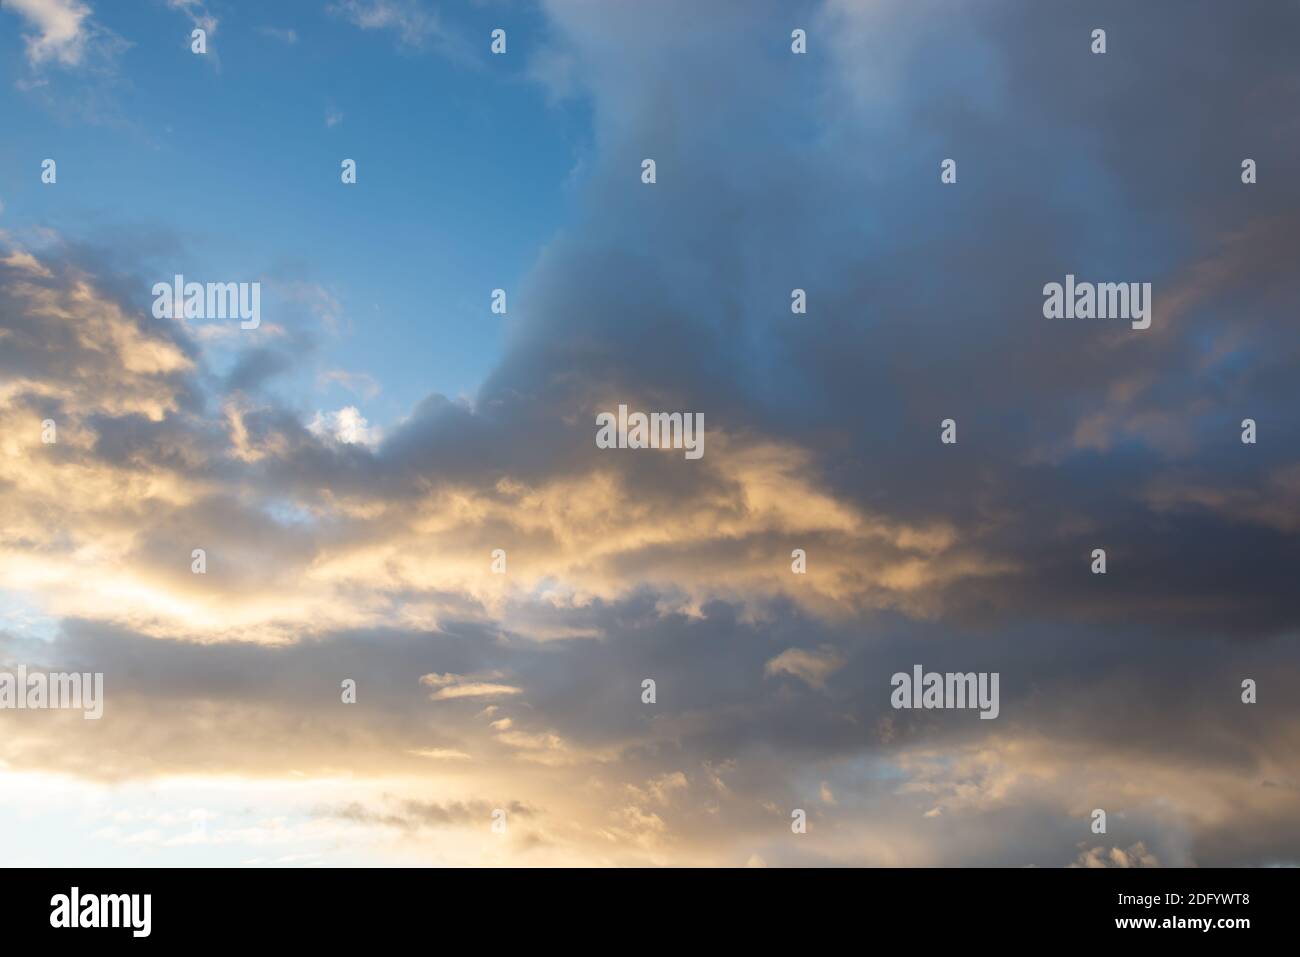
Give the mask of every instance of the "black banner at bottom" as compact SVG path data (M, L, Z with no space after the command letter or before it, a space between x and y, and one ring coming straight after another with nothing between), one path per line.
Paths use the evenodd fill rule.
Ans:
M1300 870L917 870L432 870L9 869L1 872L0 912L7 941L75 937L77 945L270 942L339 944L427 934L443 937L455 927L488 935L496 943L518 932L536 945L544 937L634 942L638 937L683 942L678 933L768 944L783 931L799 936L921 934L926 945L944 940L1030 942L1055 937L1185 943L1197 938L1220 945L1291 937Z

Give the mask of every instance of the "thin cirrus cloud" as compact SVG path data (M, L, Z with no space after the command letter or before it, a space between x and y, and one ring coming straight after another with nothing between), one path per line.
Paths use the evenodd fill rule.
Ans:
M417 51L428 47L456 60L465 61L471 59L470 46L459 32L449 29L435 8L418 0L335 0L327 7L330 13L366 31L380 31L392 35L401 49Z

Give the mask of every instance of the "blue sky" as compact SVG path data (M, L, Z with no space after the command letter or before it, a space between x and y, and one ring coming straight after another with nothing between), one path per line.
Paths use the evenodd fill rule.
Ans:
M191 19L159 2L102 5L94 19L122 41L99 75L42 70L35 88L14 13L2 13L0 112L6 119L0 161L5 226L19 229L34 223L111 247L137 247L162 278L175 269L200 281L268 278L328 293L330 322L267 289L266 317L312 335L314 357L276 387L325 405L356 404L373 424L390 425L429 392L472 396L501 349L505 320L488 312L490 290L501 287L514 294L544 244L563 226L592 136L587 109L579 99L558 100L528 77L526 44L545 31L536 9L457 6L439 28L455 38L450 47L429 27L359 29L346 14L316 3L261 5L219 18L205 57L190 52ZM383 390L361 396L327 385L315 396L312 379L328 369L367 375ZM499 25L516 44L505 57L488 54L489 34ZM58 189L43 189L37 172L46 156L58 161ZM359 183L345 188L338 175L344 157L358 161Z

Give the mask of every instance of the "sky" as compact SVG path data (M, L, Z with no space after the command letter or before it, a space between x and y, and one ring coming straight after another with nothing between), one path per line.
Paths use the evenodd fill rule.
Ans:
M0 0L0 667L104 674L104 713L0 709L0 863L20 865L303 866L1294 866L1300 859L1300 389L1297 5L1288 3L821 0L817 2L302 0L272 4L184 0ZM705 451L600 447L596 416L619 408L703 415ZM924 671L999 675L998 713L894 707L893 675ZM1045 285L1150 282L1151 323L1044 316ZM155 313L155 282L258 283L261 322Z

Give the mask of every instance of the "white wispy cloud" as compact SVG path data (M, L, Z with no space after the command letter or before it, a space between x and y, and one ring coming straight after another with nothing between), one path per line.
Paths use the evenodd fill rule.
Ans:
M365 372L355 373L340 369L329 369L320 373L317 378L318 385L325 386L333 384L366 398L372 398L381 392L381 385L371 376Z
M190 18L194 26L203 29L210 34L216 31L219 22L216 17L211 14L200 0L167 0L169 8L183 12Z
M481 697L491 697L521 694L520 688L494 681L499 676L495 674L480 676L466 676L450 673L431 673L423 675L420 679L421 684L436 689L429 697L433 700L442 700Z
M445 55L459 60L468 61L473 59L468 45L462 37L448 31L434 11L419 0L337 0L327 9L364 30L385 30L393 33L401 47L414 50L430 47Z
M64 66L75 66L83 62L90 33L89 22L92 12L91 8L79 0L0 0L0 8L14 12L23 18L34 32L24 34L28 60L34 67L52 61Z

